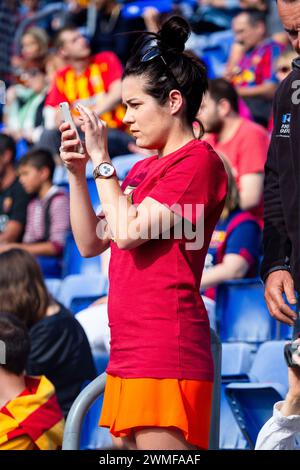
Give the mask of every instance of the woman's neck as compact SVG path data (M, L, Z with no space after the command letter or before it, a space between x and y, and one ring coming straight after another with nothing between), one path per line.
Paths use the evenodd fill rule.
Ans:
M180 132L177 130L172 131L168 137L167 141L163 147L158 151L158 158L162 158L167 155L174 152L182 147L195 138L192 128L191 129L187 129L183 130Z

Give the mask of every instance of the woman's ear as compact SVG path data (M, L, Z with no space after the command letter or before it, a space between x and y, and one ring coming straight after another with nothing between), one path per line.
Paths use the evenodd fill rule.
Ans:
M181 92L178 90L174 89L170 91L169 96L169 104L170 110L173 115L178 113L182 109L183 105L183 98Z

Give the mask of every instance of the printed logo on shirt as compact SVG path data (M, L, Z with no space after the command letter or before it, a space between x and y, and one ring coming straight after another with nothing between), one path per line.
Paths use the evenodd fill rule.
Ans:
M278 137L290 137L290 129L291 117L291 113L285 113L287 114L283 114L281 118L281 125L280 129L279 134L275 135Z

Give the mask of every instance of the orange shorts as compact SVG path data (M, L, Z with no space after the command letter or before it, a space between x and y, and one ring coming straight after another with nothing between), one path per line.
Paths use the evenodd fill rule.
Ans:
M107 379L101 416L99 426L108 427L115 437L128 437L135 428L152 427L174 427L181 430L187 442L200 448L207 449L209 444L209 438L213 383L208 381L168 379L138 378L130 379L107 375Z

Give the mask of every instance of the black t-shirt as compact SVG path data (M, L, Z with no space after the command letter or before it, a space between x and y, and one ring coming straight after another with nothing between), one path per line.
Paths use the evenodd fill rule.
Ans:
M85 333L81 325L67 309L61 305L61 309L58 313L51 316L46 316L30 328L31 350L27 363L26 372L29 375L44 375L54 384L58 400L64 415L66 416L73 402L81 390L85 382L92 380L96 377L96 372L90 347Z
M29 200L29 196L24 190L17 178L9 187L0 192L0 232L4 232L8 221L11 220L19 222L25 227L26 221L26 215L27 207Z

